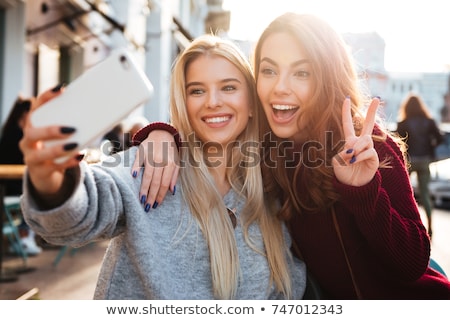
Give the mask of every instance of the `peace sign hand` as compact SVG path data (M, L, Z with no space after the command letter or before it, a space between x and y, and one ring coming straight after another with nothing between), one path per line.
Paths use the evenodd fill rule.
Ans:
M374 98L369 107L360 136L356 136L353 124L351 112L351 103L349 98L346 98L342 107L342 121L345 140L344 149L335 156L332 160L333 167L336 178L343 184L354 186L363 186L372 180L379 166L379 159L372 140L372 132L374 127L376 112L380 102L379 98Z

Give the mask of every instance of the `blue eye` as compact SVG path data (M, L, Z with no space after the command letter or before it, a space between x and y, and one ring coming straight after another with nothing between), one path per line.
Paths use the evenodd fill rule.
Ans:
M226 91L232 91L236 89L234 86L228 85L224 87L223 90Z

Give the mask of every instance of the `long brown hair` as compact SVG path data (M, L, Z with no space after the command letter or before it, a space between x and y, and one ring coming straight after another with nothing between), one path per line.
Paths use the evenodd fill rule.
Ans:
M303 14L286 13L273 20L260 36L254 52L254 65L256 81L259 75L259 63L261 59L261 49L266 39L274 33L287 33L300 43L311 63L312 91L311 99L305 103L299 111L303 123L308 123L304 129L303 142L295 146L295 151L302 151L296 160L292 161L293 154L289 150L293 146L285 140L281 139L272 134L268 135L271 131L266 119L261 119L261 124L263 140L276 140L278 148L265 149L262 166L265 185L268 193L282 198L283 202L281 213L283 218L288 218L293 210L300 212L325 210L334 204L339 198L333 187L332 182L334 175L331 160L341 149L345 140L342 125L342 103L348 95L351 100L354 119L364 119L358 107L367 105L370 98L359 79L355 68L355 64L341 36L325 22L315 16ZM357 135L362 127L357 123L355 129ZM297 192L299 185L304 185L302 193ZM296 167L291 167L293 162Z
M416 117L421 117L431 119L432 117L425 103L422 98L418 95L413 93L409 93L402 102L400 106L399 113L399 122L409 118Z

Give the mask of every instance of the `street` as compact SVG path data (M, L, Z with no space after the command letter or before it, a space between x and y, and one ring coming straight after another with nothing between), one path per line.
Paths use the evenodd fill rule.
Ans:
M450 209L443 209L435 208L432 213L433 225L433 233L431 253L431 257L439 263L449 277L450 275ZM421 212L424 218L424 212L421 206L420 208Z

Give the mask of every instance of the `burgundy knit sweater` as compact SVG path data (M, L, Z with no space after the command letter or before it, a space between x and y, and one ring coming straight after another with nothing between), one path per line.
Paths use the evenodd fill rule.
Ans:
M335 179L334 186L341 196L341 200L335 206L336 217L354 279L363 299L450 299L450 283L445 276L428 267L430 255L430 240L421 219L400 149L390 137L385 143L374 142L380 160L389 159L390 168L379 169L372 181L363 187L354 187L342 184ZM309 270L315 277L330 299L357 299L349 268L330 212L315 213L296 214L290 222L293 237ZM308 185L300 177L297 192L303 192Z

